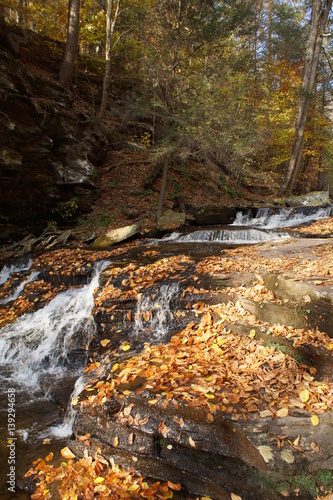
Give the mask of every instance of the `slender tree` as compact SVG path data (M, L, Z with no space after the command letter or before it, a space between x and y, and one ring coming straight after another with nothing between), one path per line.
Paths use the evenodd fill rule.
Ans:
M101 121L105 114L107 107L107 102L109 83L111 71L111 62L112 40L113 34L117 19L119 15L120 11L120 6L121 0L107 0L107 7L106 30L106 54L105 69L103 81L103 86L101 103L99 112L96 119L97 123Z
M79 28L80 0L69 0L68 9L68 18L67 39L64 57L62 63L60 71L59 82L62 86L69 90L72 83L75 72L75 65L77 57L78 48Z
M322 38L327 22L332 5L332 0L313 0L312 8L311 21L305 61L302 88L295 130L295 136L292 153L285 178L280 190L279 195L281 196L287 193L291 193L300 167L304 143L304 135L310 106L314 92L321 46L322 46Z

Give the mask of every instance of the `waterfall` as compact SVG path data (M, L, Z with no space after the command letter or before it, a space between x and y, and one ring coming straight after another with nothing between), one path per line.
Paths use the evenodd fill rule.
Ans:
M5 298L0 300L0 304L6 304L17 299L20 294L23 290L26 284L27 284L33 281L38 277L39 273L38 271L33 271L28 277L26 280L19 284L11 295Z
M290 227L294 227L300 225L305 224L332 216L333 212L333 207L299 207L295 208L259 208L254 218L250 212L244 213L238 211L233 226L239 226L258 227L268 229Z
M140 332L145 332L149 334L149 340L162 340L164 335L170 328L170 326L174 320L173 312L171 309L171 300L178 294L179 288L178 282L170 285L162 285L157 291L153 290L142 296L138 302L135 317L134 333L138 334Z
M173 233L161 241L165 242L168 241L168 242L172 241L180 243L213 243L236 244L249 244L264 241L268 241L276 239L280 239L291 238L287 233L261 230L256 228L240 229L235 228L226 229L200 230L185 234L177 233Z
M18 264L13 264L9 266L5 265L4 266L0 273L0 285L3 285L9 279L12 274L15 274L20 272L29 270L33 264L33 260L31 259L30 258L28 262L24 261Z
M52 436L59 438L63 438L67 437L71 435L75 418L76 412L72 406L72 402L83 390L85 386L84 380L84 376L80 376L77 380L75 384L74 389L71 395L63 422L59 425L50 427L47 432L48 433L43 433L41 437Z
M99 278L101 271L111 263L105 261L97 264L91 282L83 287L68 290L59 294L43 308L31 314L26 314L13 323L7 325L0 330L0 365L1 369L0 378L2 385L15 384L19 390L29 389L34 392L42 389L42 381L49 376L53 380L62 377L65 366L71 362L70 357L71 353L76 352L84 353L95 327L94 321L91 314L94 304L94 291L98 285Z

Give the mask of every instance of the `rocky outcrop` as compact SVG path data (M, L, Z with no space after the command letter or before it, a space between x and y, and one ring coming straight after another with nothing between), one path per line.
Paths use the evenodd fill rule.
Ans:
M14 52L0 45L0 210L3 217L11 223L21 226L45 227L45 221L59 219L58 205L74 198L78 198L78 211L88 212L98 196L96 188L96 172L93 165L94 155L103 143L102 136L94 130L84 117L72 111L72 96L51 79L45 79L29 73ZM20 38L20 44L29 44L28 36L18 32L15 37Z
M287 198L285 200L286 205L291 207L308 206L321 206L325 207L330 205L330 199L329 192L325 191L316 191L300 196L295 196Z
M194 214L195 220L198 225L231 224L234 220L238 209L234 207L216 206L202 206L194 209Z

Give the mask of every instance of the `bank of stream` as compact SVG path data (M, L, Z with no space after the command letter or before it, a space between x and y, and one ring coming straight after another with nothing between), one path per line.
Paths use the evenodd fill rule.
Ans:
M27 498L21 478L36 458L53 452L58 463L62 460L58 452L67 445L78 458L98 450L106 459L137 470L147 476L181 485L183 489L174 495L230 498L231 492L243 498L279 498L287 493L292 498L299 489L306 498L312 498L317 485L325 491L332 489L333 443L327 437L328 428L332 425L332 336L331 323L333 286L331 272L332 243L330 239L302 239L289 231L290 227L331 216L328 208L325 213L314 210L302 214L261 211L254 218L245 213L239 214L232 226L174 233L164 238L104 252L59 250L7 265L0 275L2 319L0 334L1 394L1 470L9 472L8 453L15 449L15 493L8 490L7 476L2 480L0 496L4 498ZM15 392L15 436L8 435L8 389ZM267 376L294 379L266 386L254 381L263 365ZM297 482L302 471L314 475L307 488ZM320 483L317 472L327 470L328 483ZM310 424L312 415L319 415L321 426ZM220 374L218 364L227 366L230 373ZM248 367L238 374L241 359ZM238 349L239 343L248 350L243 355ZM183 350L182 363L175 353ZM253 381L245 377L244 372L253 374ZM197 350L203 338L205 348ZM304 268L296 268L304 260Z

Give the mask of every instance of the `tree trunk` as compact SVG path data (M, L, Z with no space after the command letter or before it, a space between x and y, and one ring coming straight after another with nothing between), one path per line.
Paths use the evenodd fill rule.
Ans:
M332 0L313 0L309 38L308 40L302 87L298 113L295 130L295 136L292 153L285 178L280 190L279 195L281 196L287 193L291 193L299 170L303 151L305 129L309 110L314 91L318 64L322 42L322 35L324 31L332 4Z
M78 48L79 26L80 0L69 0L68 13L68 18L67 39L64 57L62 63L60 71L59 82L62 86L69 90L72 83L75 72L75 65L77 57Z
M163 205L165 194L167 183L169 164L169 155L164 156L163 164L163 173L162 182L159 199L158 207L157 220L162 216L163 210Z
M97 116L96 121L98 123L102 120L105 114L107 107L108 90L111 70L111 62L112 40L113 33L117 18L119 14L120 2L122 0L117 0L114 15L113 14L114 0L107 0L107 8L106 31L106 56L105 69L103 81L102 97L101 102L100 109Z

